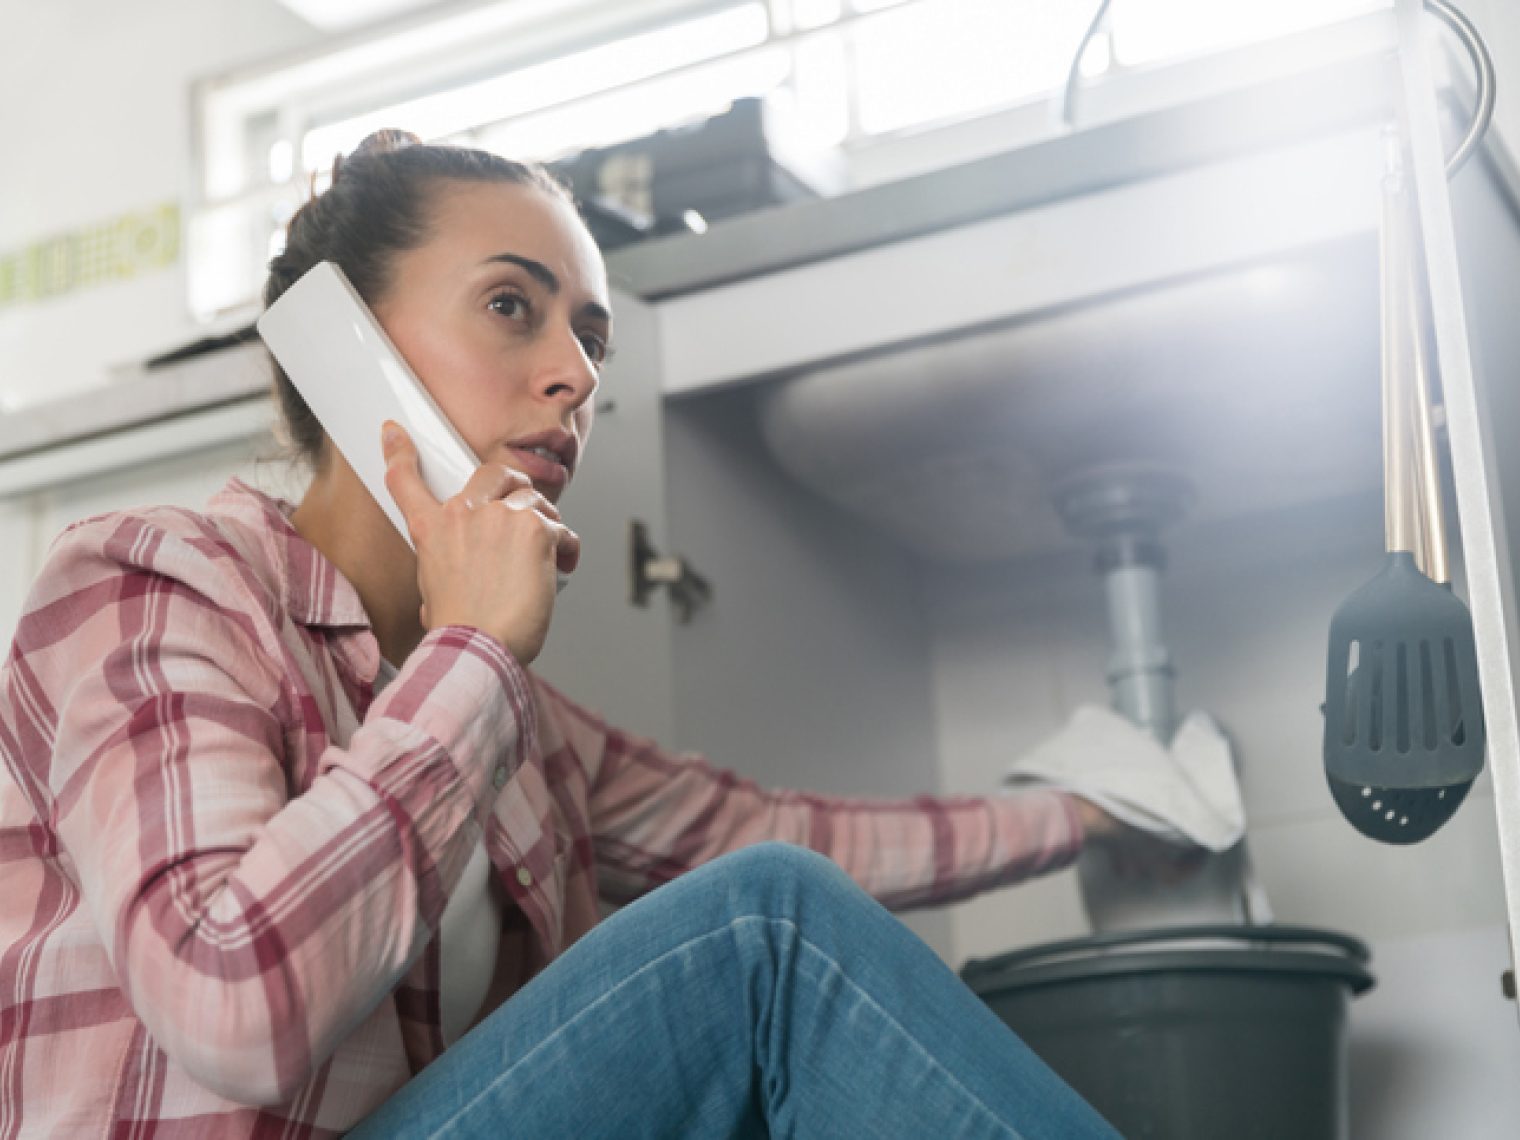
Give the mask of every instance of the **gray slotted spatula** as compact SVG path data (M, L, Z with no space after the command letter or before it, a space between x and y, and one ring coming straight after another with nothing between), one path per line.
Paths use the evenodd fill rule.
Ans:
M1385 177L1381 257L1387 553L1381 572L1344 602L1331 620L1324 745L1326 773L1333 796L1346 819L1370 838L1406 845L1427 838L1454 814L1483 765L1484 733L1471 616L1449 587L1422 574L1413 553L1423 531L1425 567L1445 579L1446 552L1427 388L1431 373L1423 339L1423 311L1414 275L1404 191L1397 173Z

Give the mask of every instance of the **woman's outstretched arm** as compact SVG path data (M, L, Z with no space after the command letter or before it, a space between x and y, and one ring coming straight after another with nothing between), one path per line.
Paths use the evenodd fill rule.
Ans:
M721 854L767 840L790 842L826 854L883 904L897 910L952 901L1058 869L1073 861L1083 845L1084 830L1079 801L1060 792L1043 790L988 796L843 797L764 788L697 755L668 753L652 741L620 732L540 682L552 717L566 726L566 735L591 775L590 820L599 860L602 893L611 901L625 902Z

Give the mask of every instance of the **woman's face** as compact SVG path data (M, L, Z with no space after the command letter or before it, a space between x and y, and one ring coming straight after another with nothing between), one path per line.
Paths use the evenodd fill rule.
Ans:
M508 183L447 183L434 192L428 241L396 256L387 295L373 308L378 319L446 416L483 463L501 463L527 474L544 497L556 502L576 469L592 425L593 398L612 329L604 266L596 246L570 204L534 187Z

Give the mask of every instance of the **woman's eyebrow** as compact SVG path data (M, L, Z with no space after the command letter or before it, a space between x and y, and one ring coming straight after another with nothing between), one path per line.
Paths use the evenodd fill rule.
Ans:
M524 269L552 295L557 295L560 289L560 282L551 269L537 260L509 252L502 252L486 258L481 264L504 263L514 264ZM608 309L597 301L587 301L579 310L584 314L610 323L612 318Z
M559 279L547 266L537 260L504 251L486 258L482 264L501 263L508 263L520 266L552 294L558 294L560 287Z

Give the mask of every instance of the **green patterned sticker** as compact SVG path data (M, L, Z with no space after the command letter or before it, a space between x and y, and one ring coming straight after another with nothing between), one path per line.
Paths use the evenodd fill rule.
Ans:
M108 282L129 279L173 265L181 255L180 207L172 202L45 239L20 250L0 255L0 308L47 299Z

